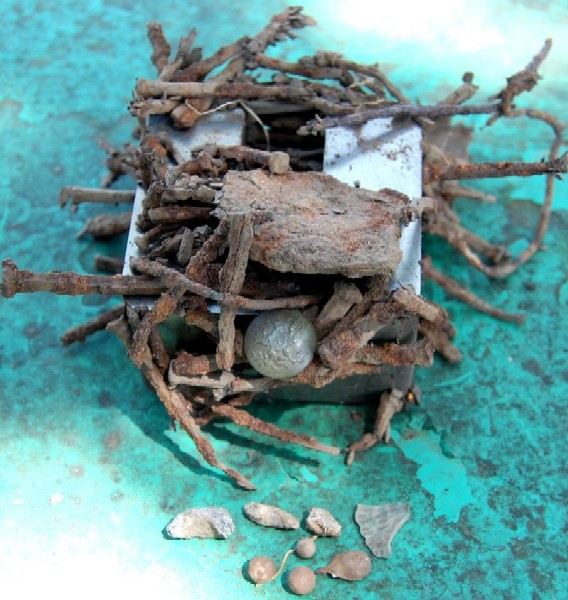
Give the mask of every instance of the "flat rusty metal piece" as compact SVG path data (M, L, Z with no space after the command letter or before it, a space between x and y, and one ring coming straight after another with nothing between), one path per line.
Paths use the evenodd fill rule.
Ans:
M318 172L288 173L274 176L261 170L243 172L231 171L226 174L217 214L220 218L243 212L252 212L255 216L255 236L250 252L250 258L276 271L309 274L340 274L353 278L382 274L392 275L402 258L399 246L401 215L409 200L403 195L384 190L377 192L354 188L330 176Z

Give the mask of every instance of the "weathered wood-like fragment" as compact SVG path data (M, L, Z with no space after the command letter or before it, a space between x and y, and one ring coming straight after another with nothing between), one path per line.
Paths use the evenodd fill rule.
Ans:
M352 188L330 176L318 172L290 173L274 176L260 170L245 172L231 171L227 173L218 211L220 218L243 212L251 212L256 215L255 236L249 257L276 271L312 274L342 274L350 278L384 274L392 274L401 260L399 245L401 215L407 204L404 196Z

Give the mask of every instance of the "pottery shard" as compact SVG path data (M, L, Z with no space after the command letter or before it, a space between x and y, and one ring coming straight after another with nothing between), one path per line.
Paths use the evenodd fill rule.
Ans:
M321 508L312 508L306 520L306 526L308 530L321 537L340 537L342 526L333 516L328 510Z
M391 543L394 537L403 525L409 520L411 515L409 503L393 503L381 505L373 506L361 504L357 505L355 513L355 520L359 526L361 534L365 539L366 544L374 555L381 558L390 558L392 554Z
M249 257L275 271L311 274L340 274L354 278L379 274L392 275L402 258L399 244L401 219L408 205L408 197L388 190L376 192L351 187L328 175L317 172L296 173L291 172L280 175L272 175L261 170L245 171L229 171L226 175L216 214L221 218L244 212L252 212L255 220L254 237Z
M280 529L298 529L300 525L298 519L289 513L278 507L265 504L251 502L244 507L244 513L250 520L259 525Z
M166 527L166 531L169 537L179 539L202 538L210 538L225 539L234 533L235 529L234 523L232 518L228 511L222 508L194 508L183 512L177 515Z

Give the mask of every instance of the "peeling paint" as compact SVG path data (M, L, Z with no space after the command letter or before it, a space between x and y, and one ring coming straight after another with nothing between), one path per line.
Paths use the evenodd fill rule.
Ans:
M464 507L473 502L472 492L468 481L466 468L458 458L450 458L443 452L441 436L432 430L419 429L412 427L419 419L413 419L411 426L401 431L392 430L392 438L407 458L420 465L417 475L421 482L423 488L434 497L434 517L445 517L449 522L454 523L459 520L461 511Z

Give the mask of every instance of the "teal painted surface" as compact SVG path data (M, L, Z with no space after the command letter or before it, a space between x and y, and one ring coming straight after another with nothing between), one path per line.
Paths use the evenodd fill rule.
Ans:
M476 313L427 283L424 294L446 305L458 329L457 341L465 356L464 363L453 367L440 362L417 374L423 393L423 406L394 420L394 445L372 449L347 469L341 460L286 446L222 423L206 428L220 458L252 478L260 489L252 494L241 491L203 463L185 434L169 431L167 415L112 336L99 334L80 347L62 348L57 338L67 328L90 318L113 301L40 295L3 300L0 327L0 595L12 598L55 597L220 598L287 598L280 581L256 590L241 577L244 562L260 551L279 559L298 537L294 533L262 530L243 519L241 507L250 500L277 503L300 516L313 505L329 508L345 526L340 541L321 540L315 565L319 566L337 551L365 548L352 518L356 503L411 502L413 516L393 541L393 558L373 561L373 576L357 585L319 578L313 598L566 598L566 438L568 275L568 197L566 185L559 184L546 249L510 280L491 282L450 255L445 244L426 242L435 263L493 303L530 315L521 328ZM72 240L86 218L99 211L83 205L75 215L58 209L57 193L64 184L96 185L104 173L100 138L117 144L128 139L132 124L124 105L137 76L152 76L144 24L160 19L172 42L196 25L206 51L258 29L284 2L219 3L212 14L210 3L101 1L19 2L4 0L1 64L0 256L10 255L22 268L90 271L95 253L120 252L119 247ZM504 78L526 63L548 34L554 36L554 51L542 70L544 78L527 101L565 117L568 8L563 3L481 2L466 20L467 2L415 4L393 3L359 19L355 5L312 0L305 6L320 22L320 29L304 30L301 45L285 44L280 52L292 58L322 48L341 51L357 61L380 61L411 97L434 102L458 83L464 70L475 69L482 100L499 89ZM537 218L542 180L479 182L501 199L494 207L461 201L462 220L490 239L521 249L528 241ZM256 416L318 436L325 442L345 446L363 430L347 406L257 405ZM520 122L517 130L501 124L476 131L475 159L541 159L549 134L542 126ZM238 532L227 541L166 541L161 532L172 516L188 507L209 505L226 506L235 517Z
M426 415L415 413L415 417L408 424L405 429L393 431L393 440L404 456L420 466L416 474L422 485L423 489L431 495L434 501L434 517L443 517L449 522L454 523L458 522L462 509L474 501L468 481L468 474L465 465L458 459L449 455L445 451L439 434L426 426Z

